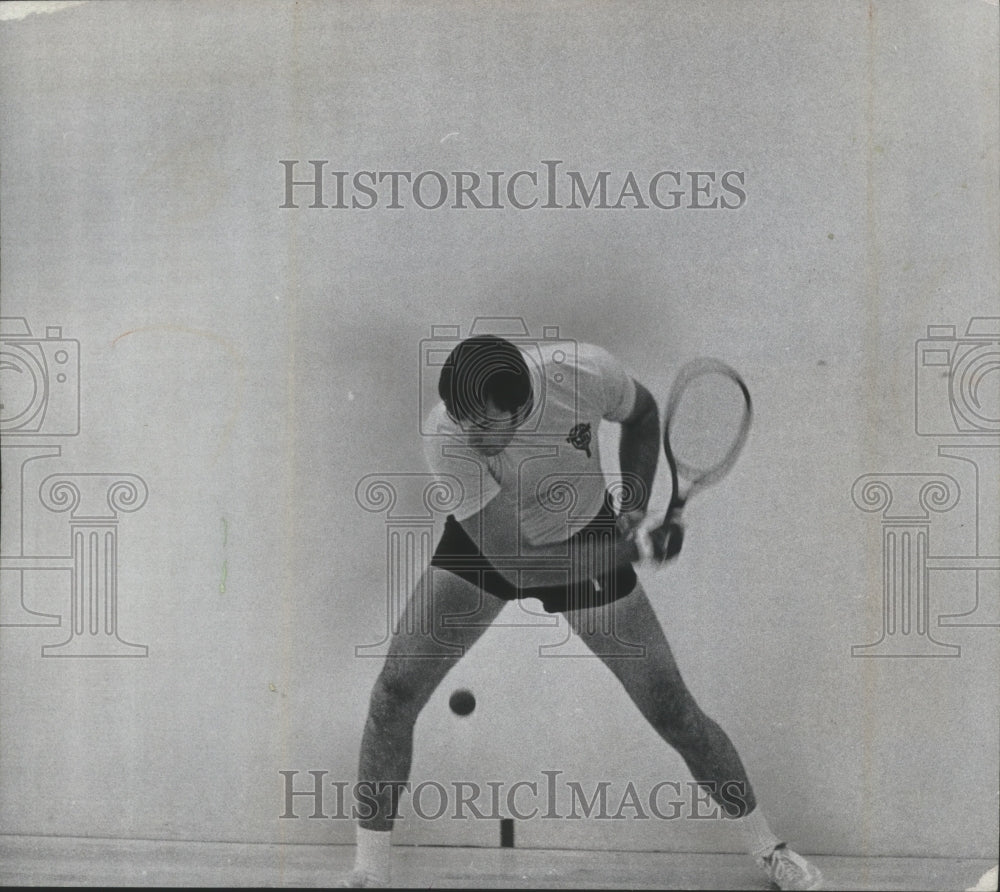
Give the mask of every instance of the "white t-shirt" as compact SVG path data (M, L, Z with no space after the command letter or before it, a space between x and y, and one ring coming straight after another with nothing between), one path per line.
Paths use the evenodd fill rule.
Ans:
M487 457L464 445L463 430L447 416L443 401L429 413L424 448L431 471L442 477L458 478L462 487L461 501L453 512L458 521L471 517L501 492L518 499L521 536L529 543L539 545L565 541L572 532L594 517L603 507L606 484L600 461L597 432L602 419L623 422L632 412L636 396L635 383L622 364L603 348L569 341L546 341L520 346L531 375L534 398L533 411L515 433L512 441L499 455Z

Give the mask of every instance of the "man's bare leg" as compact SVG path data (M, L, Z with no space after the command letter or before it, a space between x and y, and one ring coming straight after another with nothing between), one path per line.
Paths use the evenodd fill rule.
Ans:
M392 784L408 781L412 760L414 726L422 709L447 673L474 644L507 603L446 571L429 568L417 585L392 636L385 663L373 687L361 745L358 782L379 803L374 813L359 820L357 856L349 885L389 885L389 840L395 816Z
M695 780L705 785L709 793L733 817L735 808L745 815L757 805L752 787L737 751L722 728L702 711L684 682L661 626L641 585L628 596L603 607L567 611L566 616L574 630L620 681L629 696L660 736L681 755ZM729 795L723 800L720 795L727 784ZM636 654L636 644L643 649Z
M630 595L601 607L566 611L571 627L615 675L637 707L663 739L678 751L694 777L740 829L749 852L781 889L819 889L823 878L817 869L788 848L774 835L758 808L753 790L737 750L721 727L701 710L682 678L660 624L640 583ZM642 654L635 654L635 644L642 646Z

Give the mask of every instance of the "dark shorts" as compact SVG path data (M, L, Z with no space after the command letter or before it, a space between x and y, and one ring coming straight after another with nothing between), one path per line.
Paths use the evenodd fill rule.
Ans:
M431 566L449 571L504 601L531 597L539 599L547 612L554 613L606 604L621 599L632 592L638 580L631 564L611 569L593 579L541 587L521 587L514 584L498 572L488 558L484 556L453 515L449 515L441 538L431 561ZM604 505L595 518L585 527L577 531L567 544L568 553L579 538L610 538L612 542L619 538L614 509L608 496Z

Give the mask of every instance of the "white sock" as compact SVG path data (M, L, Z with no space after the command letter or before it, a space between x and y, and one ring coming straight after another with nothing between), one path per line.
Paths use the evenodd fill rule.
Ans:
M734 822L740 829L749 853L755 858L763 858L770 854L782 841L774 835L759 808L755 808L752 812Z
M356 832L356 853L354 871L387 886L390 880L391 850L391 831L379 831L371 830L358 826Z

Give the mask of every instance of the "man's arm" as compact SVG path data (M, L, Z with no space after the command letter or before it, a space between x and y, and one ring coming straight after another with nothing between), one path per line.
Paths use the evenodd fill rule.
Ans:
M651 494L661 448L659 411L654 398L648 389L636 381L636 399L632 412L621 424L621 433L619 449L620 470L627 487L626 496L631 494L635 497L625 500L621 506L622 524L626 531L635 528L645 515Z

